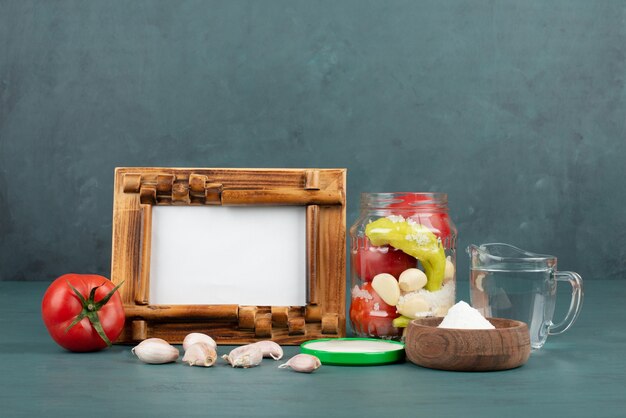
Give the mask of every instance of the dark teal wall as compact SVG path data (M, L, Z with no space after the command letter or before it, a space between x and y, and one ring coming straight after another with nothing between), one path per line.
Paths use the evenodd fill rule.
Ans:
M443 191L449 193L451 212L460 229L460 245L498 240L559 256L561 269L578 270L586 279L623 278L626 270L625 170L626 146L626 1L557 0L553 1L374 1L352 0L314 1L126 1L43 1L1 0L0 5L0 280L49 280L67 271L109 273L113 171L115 166L348 167L348 223L354 222L358 209L358 194L365 191ZM460 254L460 271L467 269L466 255Z

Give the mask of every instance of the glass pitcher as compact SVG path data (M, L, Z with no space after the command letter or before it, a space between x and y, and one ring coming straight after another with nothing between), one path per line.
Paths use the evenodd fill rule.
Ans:
M479 245L470 245L467 249L470 259L470 296L472 305L487 317L498 317L519 320L527 323L530 333L531 345L533 349L539 349L544 345L548 335L560 334L570 328L579 315L583 298L582 278L576 273L567 271L561 272L557 271L557 257L531 253L508 244L491 243ZM552 321L554 313L557 293L557 282L568 282L572 287L572 295L569 309L564 319L556 324Z

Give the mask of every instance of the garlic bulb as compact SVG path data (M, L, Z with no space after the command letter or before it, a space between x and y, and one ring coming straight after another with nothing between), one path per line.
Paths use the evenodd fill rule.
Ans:
M239 367L248 368L256 366L260 364L263 358L263 351L255 344L250 344L238 347L234 349L227 355L221 357L234 367Z
M313 372L321 366L321 361L316 357L312 355L306 354L298 354L290 359L285 363L279 366L279 368L290 368L296 372L309 373Z
M159 338L150 338L143 341L130 351L139 358L143 362L151 364L162 364L177 361L179 354L179 350L174 347L164 340Z
M215 348L203 342L198 342L188 346L183 357L182 361L187 363L191 366L197 366L208 367L212 366L215 362L217 358L217 353Z
M283 351L280 345L275 342L268 340L264 341L260 341L253 344L261 349L264 358L272 358L275 360L280 360L283 356Z
M207 335L202 333L189 333L184 339L183 344L183 348L185 351L193 344L200 342L207 344L215 349L217 348L217 344L214 339Z

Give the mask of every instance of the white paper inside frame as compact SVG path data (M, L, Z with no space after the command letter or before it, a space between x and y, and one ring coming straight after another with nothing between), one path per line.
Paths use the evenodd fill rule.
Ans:
M298 206L262 207L182 206L153 206L150 273L150 304L231 304L264 306L306 306L306 208Z

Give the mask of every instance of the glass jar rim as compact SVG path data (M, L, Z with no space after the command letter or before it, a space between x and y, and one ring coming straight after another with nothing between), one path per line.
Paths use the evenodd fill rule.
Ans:
M434 208L441 209L447 209L447 194L439 192L365 192L361 194L361 206L367 208L390 209L390 208L399 209Z

